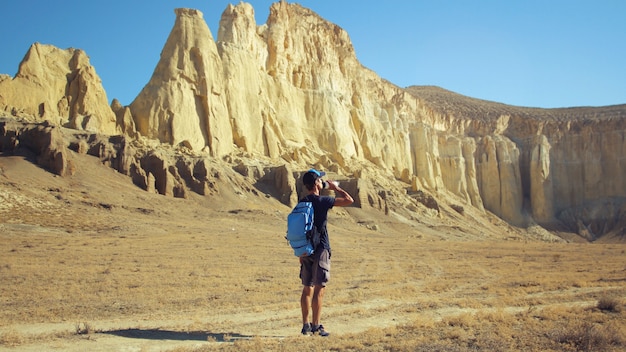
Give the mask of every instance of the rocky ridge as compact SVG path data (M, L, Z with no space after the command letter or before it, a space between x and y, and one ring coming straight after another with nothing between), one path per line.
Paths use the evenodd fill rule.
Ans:
M0 77L0 107L6 116L0 123L2 153L17 153L23 146L38 157L41 163L59 175L71 175L71 153L89 153L131 178L140 188L181 198L189 191L209 196L220 191L220 178L228 177L244 192L267 194L290 206L296 201L299 190L294 177L311 165L331 171L357 198L357 205L414 221L423 214L456 219L458 215L488 216L491 212L514 226L535 228L535 223L554 231L572 231L590 241L602 237L623 238L626 230L625 130L626 105L548 109L517 107L465 97L434 87L401 88L381 78L358 62L347 32L308 9L281 1L272 5L266 24L256 25L251 4L229 5L223 14L215 41L199 10L176 9L176 20L151 80L128 107L114 100L110 107L99 79L83 51L33 44L15 77ZM47 147L31 146L32 131L52 136Z

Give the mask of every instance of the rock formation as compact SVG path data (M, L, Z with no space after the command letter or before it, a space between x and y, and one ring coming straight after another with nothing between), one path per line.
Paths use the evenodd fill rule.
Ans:
M559 215L564 212L571 214L574 209L582 209L611 198L611 204L625 204L626 190L623 175L626 170L622 156L626 150L626 105L591 108L587 107L554 109L540 109L515 107L463 97L450 92L429 87L410 87L409 91L418 98L427 101L429 118L434 126L440 126L439 134L471 137L477 145L473 163L476 167L476 178L484 207L513 224L521 226L536 222L550 228L561 222L573 230L580 227L573 219L582 217ZM448 169L446 178L452 178L453 169ZM442 148L434 144L429 148Z
M592 108L539 109L516 107L464 97L435 87L399 87L359 64L347 32L299 5L282 1L272 4L266 24L257 26L251 4L229 5L223 13L215 41L199 10L175 9L176 19L151 79L130 106L124 108L116 100L109 107L98 77L82 51L33 45L15 78L0 77L0 108L18 115L32 115L67 127L110 135L120 133L126 137L97 137L108 141L96 148L92 137L83 136L72 144L75 151L87 150L135 180L143 189L184 198L189 190L208 196L216 191L217 160L225 160L244 178L257 180L257 185L287 205L297 200L296 185L289 179L312 164L344 177L357 194L358 205L389 212L389 205L402 191L386 192L384 179L393 179L408 191L414 200L441 215L440 199L446 199L462 215L471 207L479 212L489 211L518 227L538 223L548 228L568 228L591 238L621 231L626 200L626 122L626 105ZM185 153L175 157L165 152L130 146L134 140L150 144L155 139ZM610 222L598 209L611 209ZM275 166L268 168L254 163L260 160Z
M39 165L60 176L68 176L74 174L74 169L60 127L51 125L47 122L39 124L35 123L21 123L14 120L4 118L0 118L0 152L4 155L20 155L33 158Z
M175 145L182 145L195 150L201 150L206 147L213 156L223 156L232 150L232 136L224 91L222 64L213 38L201 12L189 9L176 9L176 22L161 54L161 58L150 81L130 106L138 131L142 135Z
M108 104L107 97L100 80L84 51L77 49L62 50L50 45L36 43L31 46L20 65L18 72L12 79L5 75L0 81L0 108L14 115L34 116L41 120L47 120L55 124L82 130L112 134L117 133L115 116Z

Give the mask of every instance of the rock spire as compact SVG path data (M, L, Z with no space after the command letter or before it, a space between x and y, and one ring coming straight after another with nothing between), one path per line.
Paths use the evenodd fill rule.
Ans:
M22 115L33 116L41 120L46 120L55 124L82 130L112 134L117 132L115 115L108 105L107 97L100 79L85 52L81 50L72 48L63 50L50 45L34 43L30 48L19 66L18 72L12 80L9 76L0 77L0 108L10 112L14 115Z
M173 145L182 145L195 150L208 149L212 155L220 156L232 151L232 135L224 91L224 82L222 64L215 42L201 12L193 9L176 9L176 21L163 49L158 63L150 80L130 106L138 132L147 137L154 138Z

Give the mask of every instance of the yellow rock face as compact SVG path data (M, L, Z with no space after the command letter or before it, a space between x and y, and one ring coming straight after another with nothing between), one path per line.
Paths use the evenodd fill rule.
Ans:
M152 77L129 107L109 107L99 79L83 51L34 44L24 59L15 78L0 77L0 108L15 115L30 115L69 127L107 134L122 133L133 138L141 136L219 158L231 155L266 158L299 169L315 164L344 176L356 178L366 197L358 200L382 209L381 194L364 179L367 174L380 186L386 177L402 181L411 192L425 190L443 199L491 212L513 225L550 224L563 218L580 228L594 211L595 203L603 209L610 208L598 200L612 199L611 207L620 207L626 197L626 137L626 106L587 108L542 109L515 107L466 97L434 87L401 88L385 80L359 63L347 32L300 5L281 2L272 4L267 23L259 26L255 23L254 10L249 4L229 5L223 13L216 41L199 11L177 8L175 22Z
M62 50L50 45L35 43L31 47L23 60L20 64L18 72L13 79L0 80L0 108L13 113L31 116L38 120L45 120L68 127L82 130L112 134L117 132L115 115L109 106L106 94L102 86L100 78L96 73L94 67L90 65L88 56L81 50L75 49Z

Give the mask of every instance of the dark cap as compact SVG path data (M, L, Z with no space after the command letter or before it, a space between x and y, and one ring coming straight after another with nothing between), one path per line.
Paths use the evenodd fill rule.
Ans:
M317 179L318 179L326 175L326 173L322 171L319 171L314 169L310 169L303 175L302 180L303 184L308 185L314 185Z

